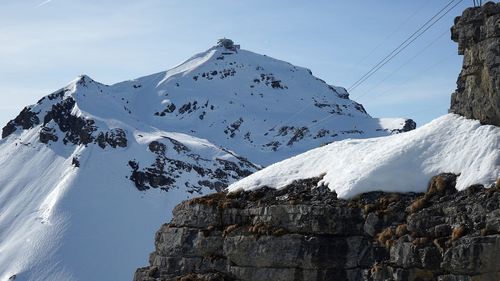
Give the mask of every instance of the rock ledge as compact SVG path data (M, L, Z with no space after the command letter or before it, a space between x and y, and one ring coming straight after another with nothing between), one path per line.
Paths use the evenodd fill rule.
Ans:
M461 281L466 280L500 280L500 187L473 186L460 193L454 189L456 174L443 174L432 178L426 194L405 194L374 192L361 195L349 201L339 199L325 187L315 187L319 179L298 181L281 190L267 189L229 194L219 193L182 202L174 210L174 216L171 222L162 226L155 238L156 249L150 256L150 266L138 269L134 281L202 280L421 280Z

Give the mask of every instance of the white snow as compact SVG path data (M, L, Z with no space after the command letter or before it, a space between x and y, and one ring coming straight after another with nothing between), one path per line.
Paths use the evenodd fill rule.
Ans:
M359 140L344 140L327 145L275 164L231 185L228 189L233 192L239 190L251 190L266 186L273 188L282 188L296 180L324 176L318 184L327 186L338 194L339 198L350 198L358 194L373 191L400 192L425 192L430 177L445 172L460 174L457 181L457 189L462 190L473 184L490 185L500 176L500 128L489 125L481 126L478 121L466 119L457 115L450 114L441 117L422 127L406 133L379 138Z

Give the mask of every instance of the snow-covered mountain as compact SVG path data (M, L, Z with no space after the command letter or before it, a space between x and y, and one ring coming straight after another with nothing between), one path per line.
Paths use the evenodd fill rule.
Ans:
M246 156L255 163L267 165L328 142L349 138L361 138L383 136L406 129L414 129L413 122L405 119L383 119L371 118L361 105L349 99L345 89L328 85L320 79L313 76L310 70L262 55L239 49L230 50L218 45L205 52L196 55L171 70L109 86L98 83L86 76L81 76L69 86L43 99L35 107L27 108L18 122L12 122L4 129L3 136L8 136L18 125L28 129L43 123L44 133L54 130L55 123L47 124L45 115L55 103L70 110L76 105L75 115L81 115L89 122L103 122L116 127L125 124L132 129L153 127L159 130L180 132L200 137ZM72 143L79 144L88 141L76 138ZM94 124L81 125L90 129ZM71 97L72 101L60 102Z
M27 107L3 128L0 143L0 280L126 280L132 277L132 271L144 262L143 257L152 250L152 234L162 222L168 219L174 205L191 196L219 190L267 165L329 142L350 138L379 137L415 128L412 120L370 118L361 105L351 100L343 88L331 86L313 76L309 70L231 46L216 46L167 71L109 86L98 83L87 76L81 76L67 86L41 99L37 104Z

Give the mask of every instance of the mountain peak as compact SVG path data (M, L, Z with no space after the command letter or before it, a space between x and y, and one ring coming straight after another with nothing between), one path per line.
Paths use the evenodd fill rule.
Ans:
M76 78L72 81L69 83L71 84L86 85L90 83L95 83L95 79L94 81L92 78L85 74L80 74L82 75L77 76L77 78Z

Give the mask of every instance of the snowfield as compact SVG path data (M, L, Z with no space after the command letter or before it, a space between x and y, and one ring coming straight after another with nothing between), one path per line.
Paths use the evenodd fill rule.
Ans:
M439 118L420 128L406 133L380 138L357 140L344 140L321 147L275 164L231 185L228 189L232 192L240 190L253 190L265 186L273 188L282 188L296 180L324 176L318 184L327 186L338 194L339 198L350 198L358 194L373 191L400 192L425 192L429 181L432 176L445 172L460 174L457 180L457 189L462 190L474 184L491 185L500 175L500 128L489 125L481 126L477 120L469 120L454 114L449 114Z

